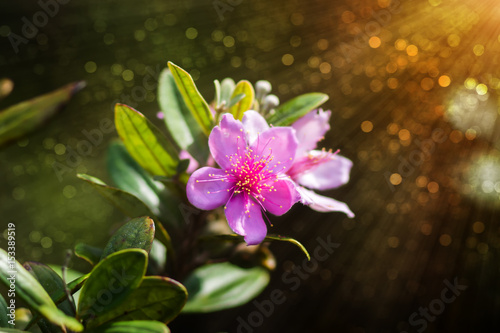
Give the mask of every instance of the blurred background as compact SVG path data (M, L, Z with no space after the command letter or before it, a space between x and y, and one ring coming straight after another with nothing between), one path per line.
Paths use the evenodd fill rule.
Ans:
M86 156L70 155L85 135L113 117L112 106L117 102L127 103L154 119L159 108L156 99L157 77L169 60L189 71L207 100L213 99L213 79L268 79L282 102L305 92L320 91L331 96L324 108L332 110L331 128L321 145L338 150L354 162L350 184L326 194L347 203L357 216L352 220L339 213L317 213L305 207L296 207L284 217L274 219L274 231L300 240L311 251L328 239L339 245L323 262L303 267L303 254L287 244L271 244L278 264L269 287L256 300L260 303L270 300L271 291L281 290L286 300L267 313L254 304L206 315L182 315L170 325L173 332L496 332L500 331L500 224L500 129L499 106L500 76L500 8L494 0L310 0L226 0L62 1L47 9L46 23L38 12L43 11L45 1L1 2L0 7L0 75L15 82L12 94L0 102L0 109L76 81L85 80L88 86L76 95L65 109L42 128L23 139L0 148L0 231L11 221L17 225L17 259L63 264L63 251L81 242L103 247L112 228L126 219L75 175L83 171L109 182L105 167L106 148L117 133L108 131ZM38 23L37 31L23 29L26 21ZM89 270L85 264L75 259L74 269ZM67 167L63 171L53 166L62 164Z

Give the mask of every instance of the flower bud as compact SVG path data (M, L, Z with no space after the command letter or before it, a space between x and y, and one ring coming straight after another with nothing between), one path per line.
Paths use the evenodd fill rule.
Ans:
M256 99L259 101L263 99L272 89L272 86L270 82L266 80L258 80L255 85L256 95Z
M269 111L277 107L280 103L279 99L276 95L270 94L272 95L267 95L264 99L263 104L263 108L262 106L263 111Z

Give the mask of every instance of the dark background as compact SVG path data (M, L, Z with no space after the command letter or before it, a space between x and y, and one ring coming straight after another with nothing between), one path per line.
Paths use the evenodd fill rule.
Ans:
M268 79L273 85L273 91L283 102L301 93L320 91L331 97L324 107L332 110L331 128L322 144L354 160L350 184L326 194L348 203L357 216L352 221L339 213L320 214L299 206L281 218L273 219L275 232L295 237L312 251L318 246L318 237L340 244L331 255L301 278L290 271L303 265L303 254L287 244L272 244L278 264L269 287L256 300L268 304L272 290L282 290L287 301L274 307L268 317L255 314L259 308L254 304L206 315L182 315L170 325L174 332L236 332L241 318L260 327L243 329L239 332L415 332L425 324L410 325L409 317L420 309L434 305L440 314L427 321L426 332L499 332L500 289L499 248L500 169L498 104L500 44L500 11L496 1L449 0L279 1L74 1L58 5L58 11L15 51L8 36L22 35L23 16L31 23L41 8L35 0L0 3L0 76L14 80L14 92L0 103L0 109L75 81L85 80L87 85L60 114L35 133L0 150L0 230L6 229L9 222L17 224L17 259L63 264L62 251L82 242L102 247L112 229L126 218L74 176L80 171L108 181L104 158L108 142L117 135L111 132L70 170L58 177L52 163L67 163L68 147L75 148L80 140L86 139L82 132L98 128L102 119L113 119L112 106L118 101L131 104L153 120L158 110L155 78L169 60L189 71L207 100L214 94L213 80L228 77L251 80ZM467 288L441 310L438 304L447 282L456 280ZM90 268L75 259L74 268L84 270Z

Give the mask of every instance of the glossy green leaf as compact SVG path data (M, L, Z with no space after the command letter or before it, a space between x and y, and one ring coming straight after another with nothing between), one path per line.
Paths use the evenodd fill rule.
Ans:
M282 104L275 109L275 113L268 118L268 123L277 126L287 126L292 124L296 120L307 114L307 113L316 108L324 103L329 99L328 95L321 93L308 93L296 97Z
M139 112L130 107L123 104L116 104L115 109L115 123L117 131L127 150L134 159L147 171L154 175L172 176L176 174L176 168L179 160L178 156L179 152L176 147L173 141L166 138L159 129Z
M237 103L233 106L230 107L229 112L233 115L236 120L241 120L245 111L249 110L252 106L254 102L255 93L252 85L248 80L243 80L238 82L232 94L231 99L232 99L241 94L244 94L244 97Z
M99 262L102 255L103 250L99 248L95 247L82 243L78 243L75 247L74 251L76 256L83 259L89 263L93 266L94 266Z
M0 332L5 333L24 333L27 331L11 328L2 328L0 331Z
M224 102L226 106L230 103L230 100L232 95L235 88L235 83L233 79L229 78L226 78L221 81L220 103Z
M0 293L0 327L5 328L9 327L13 327L8 321L12 319L8 316L9 311L7 303L2 295Z
M37 312L47 319L52 323L61 327L65 326L74 331L81 332L84 327L74 318L67 316L60 310L56 306L49 295L35 278L18 262L13 260L9 260L10 256L2 249L0 249L0 279L8 288L10 284L10 279L15 272L16 296L21 298L33 311Z
M73 95L84 87L86 83L82 82L72 83L52 92L12 106L4 110L0 111L0 145L12 140L17 139L34 130L40 126L46 121L53 116L61 109L63 105L67 103Z
M228 105L226 106L229 108L233 107L235 105L242 100L245 96L245 94L244 93L240 93L231 98L231 99Z
M207 137L212 130L213 124L212 114L207 103L198 90L190 74L178 66L169 61L168 65L180 92L184 99L184 101L191 113L202 129Z
M248 269L241 268L228 262L223 263L209 264L200 267L193 271L183 283L188 291L189 298L182 312L211 312L236 307L245 304L257 296L262 292L269 282L270 277L268 271L261 267L255 267Z
M308 260L310 260L310 256L306 248L298 241L292 238L278 235L267 235L263 241L281 241L290 243L296 245L306 256ZM233 234L227 234L223 235L216 235L210 236L203 238L206 240L214 239L231 241L236 242L244 242L244 237L239 235Z
M155 233L155 226L153 220L148 217L139 217L131 220L125 224L115 232L108 242L103 251L101 258L102 259L113 253L124 249L135 248L139 248L144 250L148 253L150 252Z
M85 331L91 333L170 333L170 331L166 325L162 323L155 321L123 321L101 326L91 330Z
M129 193L107 185L99 179L85 174L77 174L77 177L86 181L99 192L98 193L107 199L127 216L134 218L140 216L155 216L151 211L143 202L133 195Z
M12 92L14 84L13 83L10 79L6 78L2 78L1 80L0 78L0 100L6 97Z
M66 268L65 269L67 288L69 290L73 297L75 304L77 304L79 299L80 290L83 283L88 277L88 275L72 269ZM48 266L55 271L62 280L62 266L49 264ZM62 294L57 291L56 295L51 295L52 298L57 306L62 300ZM66 297L63 298L66 299Z
M180 148L187 151L198 161L204 164L208 158L209 152L206 133L194 117L186 103L182 94L178 87L171 71L167 68L162 71L159 79L158 98L160 107L164 115L164 120L168 130Z
M140 286L131 293L119 306L108 312L88 322L88 327L95 327L110 321L125 321L154 320L167 323L173 320L181 311L187 299L187 292L183 285L176 281L166 277L152 276L144 278Z
M120 305L140 284L146 271L147 259L147 253L141 249L126 249L114 253L101 260L94 268L82 288L78 305L78 317L85 320L89 320L102 315Z
M49 295L53 301L56 301L57 295L64 291L64 283L60 276L51 268L49 266L35 262L25 262L23 265L27 271L35 277ZM66 298L66 300L56 306L67 315L71 317L75 317L75 306L72 299L71 301ZM62 332L61 329L42 318L37 324L45 332Z
M155 181L152 176L147 173L130 155L122 143L117 141L111 143L108 149L107 160L107 164L108 172L114 184L121 190L131 193L145 203L154 214L158 216L160 209L160 197L159 193L164 190L165 186L159 182Z

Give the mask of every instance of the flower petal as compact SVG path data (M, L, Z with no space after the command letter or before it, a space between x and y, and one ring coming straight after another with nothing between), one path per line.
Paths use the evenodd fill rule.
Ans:
M187 197L191 204L200 209L207 210L214 209L225 204L229 199L232 192L229 190L234 186L234 182L227 181L226 174L223 170L210 167L204 167L195 171L188 180L186 191L187 191Z
M294 129L290 127L273 127L259 134L251 146L250 146L254 153L265 159L270 158L270 161L267 168L274 174L284 172L290 168L293 163L293 161L298 144Z
M319 195L314 192L299 186L298 190L301 195L301 203L308 205L312 209L321 212L328 212L337 211L345 213L349 218L353 218L355 216L354 214L345 203L341 202L325 196Z
M345 157L336 154L333 158L317 165L309 171L304 172L297 176L295 180L301 185L305 186L312 189L325 190L335 188L345 184L349 181L349 177L352 166L352 161ZM312 151L311 154L318 153L323 153L319 151Z
M229 157L241 151L243 155L246 147L245 135L243 133L243 126L241 122L237 120L230 114L223 114L220 125L214 127L209 137L209 148L214 159L222 169L226 169L230 168L231 164Z
M265 119L257 112L252 110L249 110L244 113L242 120L243 125L247 140L247 142L250 146L257 139L257 135L269 129L270 128Z
M299 197L297 194L294 183L290 180L286 179L281 179L273 181L268 184L273 187L268 190L266 190L261 193L261 202L264 208L271 213L275 215L282 215L285 213L298 201Z
M235 194L228 202L225 210L225 214L229 225L234 232L240 235L244 236L245 242L249 245L255 245L261 243L267 235L267 228L262 216L262 213L260 205L252 200L246 193L241 193L239 194Z
M318 110L314 110L310 112L303 117L297 120L292 126L296 131L296 135L299 143L296 158L303 155L310 150L316 148L318 142L323 139L325 134L330 128L329 122L331 111L324 111L320 109Z
M187 169L186 172L190 174L191 173L195 171L195 170L199 168L199 164L192 156L189 152L185 150L181 150L179 154L179 158L180 160L187 159L189 160L189 164Z

